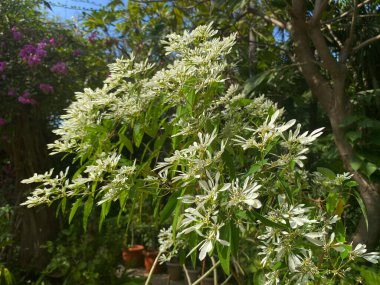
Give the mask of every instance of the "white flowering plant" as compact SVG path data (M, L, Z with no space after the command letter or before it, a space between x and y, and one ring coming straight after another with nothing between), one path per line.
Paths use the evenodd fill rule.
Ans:
M171 227L159 233L160 250L159 261L164 262L177 255L188 256L194 261L217 257L216 267L220 265L226 274L242 279L247 278L236 268L243 268L247 273L253 264L258 264L265 277L265 284L320 284L321 280L335 280L344 279L352 263L360 261L378 262L379 253L367 252L363 244L353 246L346 240L342 204L355 186L349 174L337 175L323 168L316 174L311 174L303 168L310 145L322 134L322 128L309 132L303 132L295 120L284 121L284 110L263 96L250 99L228 75L234 73L234 65L228 62L228 54L232 52L236 34L221 39L210 25L199 27L182 35L170 34L165 41L168 55L174 58L173 62L160 70L147 62L135 62L134 58L118 60L110 66L110 75L101 89L87 89L76 95L76 101L69 107L60 127L55 131L59 138L49 146L53 154L60 153L73 157L73 166L55 177L54 170L25 180L24 183L40 183L23 204L29 207L59 201L62 211L68 202L72 203L69 220L73 218L78 208L83 207L83 219L85 227L91 212L96 205L100 205L100 226L112 207L119 208L120 215L131 216L136 204L152 210L162 223L171 223ZM245 255L240 249L249 246Z

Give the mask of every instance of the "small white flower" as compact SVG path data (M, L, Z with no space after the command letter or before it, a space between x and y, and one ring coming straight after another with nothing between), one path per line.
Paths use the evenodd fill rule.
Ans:
M355 249L351 251L350 255L353 259L359 257L360 257L372 263L378 263L378 262L380 258L380 253L378 252L371 252L367 253L366 245L358 243L355 248Z
M230 194L230 198L227 203L228 207L236 206L240 206L245 203L250 208L252 207L257 209L262 206L261 202L257 199L259 195L258 191L261 187L261 185L258 185L257 182L253 182L252 177L247 177L244 181L243 185L240 185L239 179L235 179L231 186L230 191L229 189Z

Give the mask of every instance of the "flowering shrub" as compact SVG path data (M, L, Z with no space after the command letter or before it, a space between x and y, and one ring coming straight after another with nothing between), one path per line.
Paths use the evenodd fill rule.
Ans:
M101 206L101 222L113 206L119 205L121 214L130 210L148 195L155 199L147 200L160 210L159 218L162 222L170 220L172 224L168 230L162 230L159 236L160 246L159 260L163 262L184 251L194 262L215 256L226 274L231 275L237 264L247 270L257 262L265 275L265 284L306 284L328 279L334 284L335 280L343 279L353 263L366 260L375 263L380 259L378 253L367 253L364 244L353 245L347 242L339 199L347 199L348 190L355 186L350 174L336 175L325 168L311 174L303 168L308 148L322 133L322 129L302 132L295 120L284 121L282 109L264 97L248 98L237 84L232 84L227 76L234 66L226 61L235 41L235 34L220 40L210 26L200 26L190 33L168 35L166 51L176 58L168 67L154 73L154 66L146 62L135 62L134 58L118 60L109 66L111 73L99 90L86 89L76 95L76 100L62 118L62 125L54 132L60 137L49 146L53 153L71 154L83 165L72 175L72 168L55 176L54 170L25 179L23 183L40 183L36 189L23 204L30 207L59 200L63 206L69 197L75 199L70 212L70 219L74 216L79 206L83 205L83 220L85 225L95 203ZM247 248L247 256L240 253L240 248ZM330 197L331 192L336 194L335 200Z

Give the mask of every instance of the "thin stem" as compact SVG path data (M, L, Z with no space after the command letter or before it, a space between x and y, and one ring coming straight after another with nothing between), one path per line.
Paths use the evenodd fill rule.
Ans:
M191 280L186 267L184 263L182 266L183 267L183 271L185 272L186 279L189 285L191 285Z
M198 284L210 274L220 263L220 260L214 264L209 270L193 283L192 285L196 285ZM145 285L147 285L146 283Z
M218 280L216 266L213 273L214 277L214 285L218 285ZM211 256L210 258L214 267L215 264L215 259Z
M152 277L154 271L157 265L158 261L159 258L162 253L163 252L159 251L151 269L148 276L146 281L145 284L145 285L149 285L149 283Z
M232 275L230 275L226 278L225 282L224 280L223 283L220 284L223 285L227 284L227 283L232 277Z

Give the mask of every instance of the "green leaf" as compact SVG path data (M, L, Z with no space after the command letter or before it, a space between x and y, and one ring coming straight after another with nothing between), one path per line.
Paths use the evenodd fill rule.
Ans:
M283 229L287 230L289 229L287 225L274 222L266 218L257 212L255 211L251 211L247 214L250 216L254 216L257 219L261 221L264 225L275 228Z
M139 147L142 141L144 133L143 129L140 124L141 123L136 122L133 129L133 136L134 142L137 147Z
M253 276L253 284L258 285L264 285L265 283L265 275L263 270L258 270L260 271L255 272Z
M369 177L377 170L377 166L374 163L368 162L366 163L365 164L364 171L368 178Z
M82 203L82 199L80 198L76 200L72 206L69 216L69 221L68 219L69 224L70 224L78 208L81 204Z
M330 192L326 200L326 209L329 214L333 214L333 213L335 210L337 204L338 198L336 192Z
M62 214L64 214L66 209L66 205L67 199L68 198L64 197L61 202L61 206Z
M179 192L172 193L166 204L162 210L160 216L160 224L161 224L166 221L174 210L178 202Z
M233 255L237 255L239 251L240 236L240 232L238 226L235 224L230 222L230 227L231 235L230 242L231 252Z
M8 269L8 268L3 267L2 272L6 283L4 284L9 285L15 284L14 281L14 279L12 275ZM0 276L1 277L1 274ZM1 282L0 283L1 285ZM1 279L0 280L1 281Z
M234 178L236 174L235 168L236 170L236 168L234 164L233 155L226 151L222 154L223 163L224 162L226 167L228 168L229 172L231 178Z
M353 170L357 171L361 167L363 163L363 159L359 158L361 157L355 156L354 156L350 163L352 168L353 168Z
M340 257L343 259L345 259L349 254L352 250L352 245L345 244L341 244L343 245L338 246L344 248L344 250L340 252Z
M317 171L326 177L332 180L336 178L336 174L331 170L327 168L321 167L317 167Z
M131 141L123 134L119 134L119 137L120 143L126 147L130 153L133 153L133 146Z
M87 200L84 205L83 218L83 228L86 233L88 220L90 214L92 210L93 204L93 197L90 196Z
M173 237L177 236L176 235L178 219L179 219L181 212L182 204L182 200L178 200L176 207L174 211L173 224L172 222L173 233ZM185 189L184 189L180 192L180 196L183 196Z
M255 173L261 170L262 168L268 161L269 160L265 159L263 160L262 160L252 165L251 166L247 173L243 176L244 178L250 176Z
M350 131L345 134L349 141L353 143L362 137L362 133L357 131Z
M348 187L355 187L359 185L356 181L354 181L350 180L352 181L348 181L344 184Z
M354 190L353 194L359 205L365 220L367 231L368 229L368 218L366 208L362 199L359 193L355 191Z
M282 177L276 175L278 180L278 181L276 186L281 189L282 187L291 205L292 203L293 205L293 195L291 190L288 184L282 178Z
M230 275L230 266L231 250L231 246L224 246L217 242L217 246L218 257L221 263L221 265L224 271L227 275ZM231 228L230 223L228 223L221 229L220 234L220 239L227 241L231 243Z
M346 240L346 230L345 226L342 221L343 220L340 220L336 222L335 229L335 239L339 242L340 242L344 243Z
M246 176L249 176L257 172L262 168L262 164L261 163L259 164L253 164L250 168L246 174Z
M165 142L165 141L167 137L167 136L168 135L164 134L160 136L155 140L154 145L154 151L160 151Z
M101 210L99 224L98 229L100 233L102 226L105 219L105 218L109 212L111 206L111 202L109 201L106 202L101 205Z

